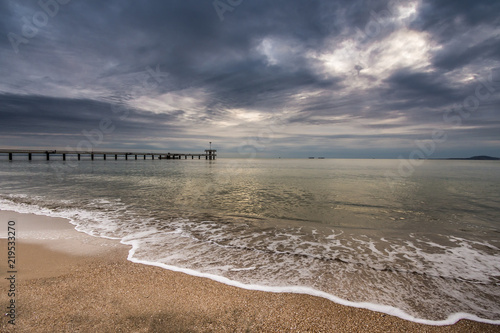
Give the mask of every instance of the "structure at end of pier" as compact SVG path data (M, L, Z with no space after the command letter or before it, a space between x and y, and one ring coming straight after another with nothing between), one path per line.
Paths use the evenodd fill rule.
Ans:
M205 155L206 159L211 160L215 160L216 156L216 154L217 150L211 149L207 149L209 150L205 150Z

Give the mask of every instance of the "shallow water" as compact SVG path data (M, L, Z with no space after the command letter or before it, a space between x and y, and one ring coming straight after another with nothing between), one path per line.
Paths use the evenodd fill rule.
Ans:
M0 161L0 209L42 213L70 218L78 229L92 235L116 238L134 246L133 260L198 272L229 283L243 283L258 289L271 290L275 287L285 287L292 291L316 294L341 302L392 313L411 320L443 321L455 313L467 313L483 319L500 320L500 163L493 161L426 161L407 177L387 178L387 172L397 172L399 160L329 160L255 159L111 161L22 161Z

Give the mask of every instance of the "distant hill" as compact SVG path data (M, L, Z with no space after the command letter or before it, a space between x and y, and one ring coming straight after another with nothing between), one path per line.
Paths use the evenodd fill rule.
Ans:
M448 160L500 160L500 158L483 155L479 155L481 156L475 156L467 158L448 158Z

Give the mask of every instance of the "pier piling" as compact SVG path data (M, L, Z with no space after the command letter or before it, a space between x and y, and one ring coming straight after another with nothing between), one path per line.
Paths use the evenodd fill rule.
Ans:
M216 160L216 150L205 150L205 153L196 154L188 153L172 153L132 152L95 151L81 152L83 151L59 150L27 150L5 149L0 148L0 154L4 154L8 156L8 160L12 161L15 154L26 154L31 162L33 154L40 156L41 155L45 155L46 160L49 161L51 154L60 154L63 161L66 161L67 155L76 155L79 162L82 158L82 155L89 156L93 162L95 159L95 155L102 155L102 160L107 160L107 155L114 155L114 159L118 161L118 155L124 156L124 160L128 160L128 155L133 155L136 161L141 154L146 161L149 154L152 160L155 160L155 155L160 160L167 159L172 159L176 160L183 159L187 160L189 155L193 161L197 155L199 160L204 156L206 160Z

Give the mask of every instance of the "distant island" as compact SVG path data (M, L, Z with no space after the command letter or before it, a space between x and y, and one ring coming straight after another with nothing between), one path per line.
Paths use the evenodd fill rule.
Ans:
M447 158L447 160L500 160L500 158L483 155L479 155L481 156L475 156L467 158Z

